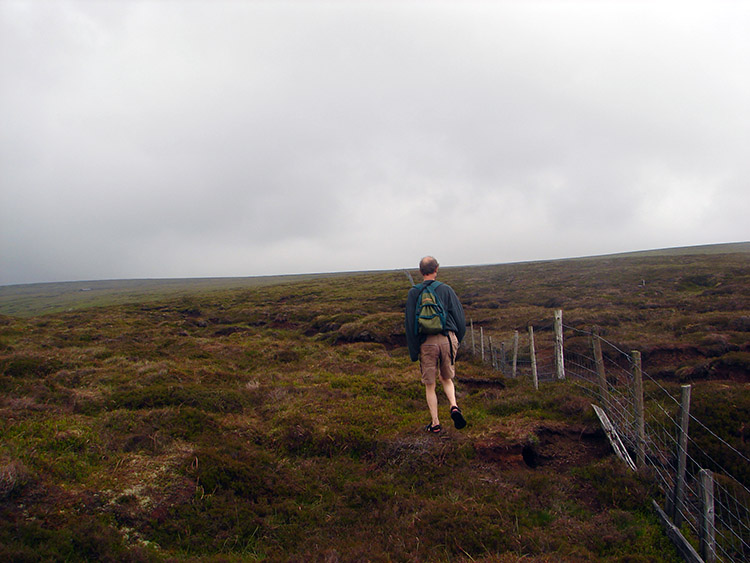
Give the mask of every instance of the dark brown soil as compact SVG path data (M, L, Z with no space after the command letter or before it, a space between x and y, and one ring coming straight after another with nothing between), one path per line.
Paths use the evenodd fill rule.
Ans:
M540 467L565 468L582 466L607 456L612 451L604 433L599 428L577 425L548 424L539 426L534 431L535 439L511 440L496 436L476 443L475 447L480 460L497 464L505 468L525 468L535 469Z

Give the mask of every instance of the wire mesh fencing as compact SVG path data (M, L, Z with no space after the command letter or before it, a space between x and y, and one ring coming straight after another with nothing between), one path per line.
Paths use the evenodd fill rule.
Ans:
M679 531L687 548L706 561L750 561L750 492L748 480L750 461L747 450L732 445L727 438L690 413L688 385L675 390L674 385L651 377L640 365L640 352L628 352L600 336L596 330L585 331L564 324L562 330L577 339L586 338L591 342L591 352L555 350L556 337L550 333L549 327L535 333L532 326L528 331L515 331L511 337L485 333L471 324L471 354L508 377L531 378L535 385L560 379L560 374L601 408L632 458L639 460L638 468L658 485L665 512Z

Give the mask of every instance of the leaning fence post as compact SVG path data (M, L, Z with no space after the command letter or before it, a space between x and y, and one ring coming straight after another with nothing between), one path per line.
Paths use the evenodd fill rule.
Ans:
M596 368L601 406L609 416L608 399L608 389L605 371L600 338L599 333L599 329L595 326L592 331L592 339L593 351Z
M492 337L488 335L488 348L490 359L490 363L493 369L496 369L496 360L494 348L492 341Z
M562 313L562 309L557 309L554 313L555 346L555 362L557 379L565 379L564 357L563 338Z
M684 499L687 458L687 448L691 389L691 385L683 385L681 388L680 425L680 430L678 444L678 465L675 486L673 491L672 516L674 524L679 527L682 521L682 507Z
M538 390L538 378L536 357L534 339L534 330L532 325L529 325L528 330L529 334L531 363L533 383L534 383L534 388Z
M714 487L713 475L711 471L703 469L700 472L701 515L700 524L700 555L706 563L715 563L716 559L715 530Z
M636 428L636 443L637 465L639 469L645 468L645 428L644 405L644 398L641 359L641 353L638 351L632 351L634 366L634 392L635 406Z
M512 377L515 378L517 374L517 364L519 341L519 333L516 329L514 332L513 350L512 373Z

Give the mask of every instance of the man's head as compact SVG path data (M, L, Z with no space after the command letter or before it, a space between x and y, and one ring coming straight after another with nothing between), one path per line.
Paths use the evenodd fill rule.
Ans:
M437 273L439 265L437 261L434 257L430 256L426 256L420 261L419 265L420 273L424 276L429 276Z

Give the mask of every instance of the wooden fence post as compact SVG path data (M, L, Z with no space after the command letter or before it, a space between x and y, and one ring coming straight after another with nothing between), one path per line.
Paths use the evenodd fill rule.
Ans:
M700 528L700 555L706 563L715 563L717 559L716 555L715 530L714 486L713 475L710 470L701 469L700 476L701 511Z
M538 390L538 378L536 358L534 339L534 330L532 325L529 325L528 329L529 335L530 345L529 343L530 349L531 361L532 375L534 386L534 388Z
M682 507L684 500L687 459L687 448L691 389L691 385L682 385L681 390L680 423L680 430L678 444L678 465L675 486L673 492L672 511L671 515L675 526L679 527L683 519L682 512Z
M562 309L556 309L554 315L555 343L555 362L557 379L565 379L564 357L563 338L562 313Z
M489 349L490 363L493 369L496 369L496 361L494 347L492 341L492 337L488 335L488 343Z
M636 434L636 443L637 465L639 469L645 468L645 426L644 403L644 398L642 374L641 355L640 351L632 351L634 366L634 387Z
M598 327L594 326L592 330L592 339L593 351L597 374L601 406L606 414L609 415L608 400L608 389L600 339Z
M512 372L512 376L514 379L517 375L517 364L519 341L519 333L516 329L514 332L513 351Z
M485 360L484 341L483 332L483 328L484 327L480 326L480 339L481 357L483 364Z

